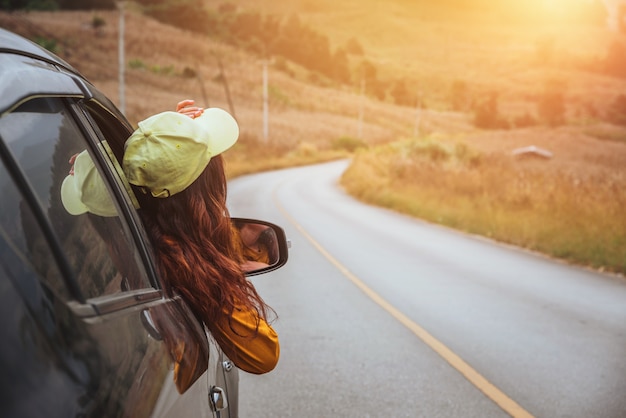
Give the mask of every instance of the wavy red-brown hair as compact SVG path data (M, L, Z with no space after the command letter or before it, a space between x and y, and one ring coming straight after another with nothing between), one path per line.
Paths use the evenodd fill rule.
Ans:
M218 155L211 159L207 167L197 180L185 190L167 198L154 198L148 194L137 193L143 221L156 254L157 266L167 291L180 293L210 330L215 331L214 324L226 314L230 318L235 307L244 307L257 312L260 318L267 319L268 312L273 312L265 303L245 276L241 268L242 257L234 244L233 230L226 205L227 186L222 157ZM228 341L220 341L223 333L211 332L221 346L228 345Z

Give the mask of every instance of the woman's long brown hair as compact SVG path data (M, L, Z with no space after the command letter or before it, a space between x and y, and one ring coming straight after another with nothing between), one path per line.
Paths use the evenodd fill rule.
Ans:
M210 330L214 331L215 323L226 315L230 318L235 307L257 311L259 318L266 319L269 308L260 297L253 286L246 278L241 268L241 256L234 245L232 224L226 207L226 181L222 156L212 158L203 173L193 184L183 191L167 198L153 198L150 194L137 193L144 224L157 256L157 266L168 292L179 292ZM228 341L220 341L222 334L218 332L211 332L222 348L228 345Z

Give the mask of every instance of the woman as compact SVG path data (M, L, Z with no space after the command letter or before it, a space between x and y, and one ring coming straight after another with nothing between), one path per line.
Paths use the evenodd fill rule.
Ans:
M244 274L242 268L247 262L241 250L242 244L226 208L226 179L221 154L236 142L239 132L236 121L224 110L213 108L205 110L194 106L192 99L179 102L176 112L163 112L140 122L139 127L125 143L122 167L115 166L127 188L133 203L138 209L156 254L157 265L167 291L181 294L210 331L226 355L242 370L258 374L271 371L277 363L280 349L277 335L267 322L268 314L275 314L264 302ZM92 220L98 224L97 217L109 217L118 215L108 191L86 150L70 158L71 170L61 186L61 201L69 214L78 215L89 212ZM111 246L110 252L119 261L125 252ZM101 145L108 154L113 154L106 142Z
M130 184L134 186L142 219L157 256L157 266L168 290L180 293L205 324L226 355L242 370L257 374L269 372L276 366L280 352L277 334L268 323L268 314L275 314L263 301L253 286L246 278L241 267L243 261L236 242L226 204L227 188L222 153L236 142L238 135L238 126L229 114L219 109L204 109L194 106L192 99L179 102L176 112L164 112L139 123L139 127L126 142L122 167Z

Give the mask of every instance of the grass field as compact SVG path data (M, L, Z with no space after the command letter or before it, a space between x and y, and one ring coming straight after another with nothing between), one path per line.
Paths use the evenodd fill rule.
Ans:
M626 198L623 175L596 175L589 173L585 176L542 168L548 162L519 159L511 156L473 152L464 144L444 145L439 141L426 138L406 140L359 153L343 177L342 182L349 192L364 201L471 233L488 237L580 264L622 273L626 271L626 217L624 213Z

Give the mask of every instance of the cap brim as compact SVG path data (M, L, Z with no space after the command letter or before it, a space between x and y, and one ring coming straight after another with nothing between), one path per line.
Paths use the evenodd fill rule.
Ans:
M239 135L239 128L237 122L229 113L219 108L209 108L204 110L203 114L193 120L202 125L202 129L206 131L209 135L209 149L211 156L215 156L224 152L236 143Z
M85 213L88 211L88 207L84 205L80 198L79 193L74 175L68 175L64 180L61 187L61 198L63 205L67 212L73 215L80 215Z

